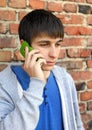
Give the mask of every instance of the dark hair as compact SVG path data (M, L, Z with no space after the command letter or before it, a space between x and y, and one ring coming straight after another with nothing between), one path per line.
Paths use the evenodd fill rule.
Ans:
M19 28L18 33L19 31L19 38L24 40L31 44L31 43L34 38L43 34L47 34L45 35L55 38L59 37L63 38L64 36L64 29L62 23L59 18L58 18L49 11L47 11L43 9L38 9L31 11L31 12L24 16L22 20L20 21Z

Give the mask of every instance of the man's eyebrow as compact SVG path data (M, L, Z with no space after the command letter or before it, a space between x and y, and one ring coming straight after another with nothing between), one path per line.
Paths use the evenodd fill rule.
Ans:
M50 43L50 41L48 40L39 40L41 41L37 41L37 43ZM62 42L64 40L62 39L59 40L55 42Z
M41 41L37 41L37 43L50 43L50 41L48 40L39 40Z
M59 42L63 42L63 39L58 40L60 41L56 41Z

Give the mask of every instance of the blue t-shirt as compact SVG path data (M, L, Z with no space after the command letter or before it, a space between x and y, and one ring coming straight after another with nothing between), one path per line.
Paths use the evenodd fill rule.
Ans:
M44 99L43 102L40 107L40 116L38 124L36 130L64 130L63 127L62 111L61 101L60 99L60 95L56 81L54 76L52 72L51 72L49 77L48 80L48 81L44 89L43 96Z
M43 99L44 97L43 103L39 106L40 114L39 120L37 126L35 130L64 130L63 127L62 111L62 106L61 102L60 95L57 83L56 82L55 78L52 72L51 72L46 85L44 88L43 95ZM16 75L19 81L22 86L23 89L26 90L28 88L30 80L30 78L27 74L21 67L22 66L16 66L18 67L12 66L12 69L13 71Z

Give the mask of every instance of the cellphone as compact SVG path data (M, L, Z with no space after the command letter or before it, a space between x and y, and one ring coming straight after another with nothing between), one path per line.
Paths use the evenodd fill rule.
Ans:
M20 52L24 58L25 56L25 47L28 47L29 51L32 51L33 49L28 43L27 41L24 41L21 46L20 48Z

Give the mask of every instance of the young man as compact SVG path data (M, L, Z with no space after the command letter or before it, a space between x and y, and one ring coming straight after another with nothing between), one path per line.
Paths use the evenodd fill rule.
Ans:
M59 55L62 41L64 36L64 31L63 26L60 20L50 12L42 9L38 9L40 10L35 10L27 14L21 21L19 27L19 36L21 44L25 41L29 43L34 49L30 53L28 47L25 48L25 60L22 66L9 66L4 70L0 74L0 130L84 130L80 116L75 86L73 81L71 77L65 70L65 69L55 65Z

